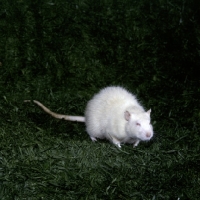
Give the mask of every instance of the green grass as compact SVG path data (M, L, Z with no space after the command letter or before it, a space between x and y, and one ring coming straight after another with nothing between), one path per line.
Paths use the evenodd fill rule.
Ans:
M152 2L146 0L136 1L131 0L121 1L115 1L107 0L99 2L91 0L69 1L11 1L3 0L0 4L0 199L4 200L67 199L94 199L167 200L198 200L200 196L200 91L199 67L200 63L199 48L200 19L198 14L200 6L198 1L162 1ZM53 110L59 113L75 115L83 115L86 103L99 89L109 85L121 85L134 93L147 109L152 108L152 122L155 134L151 142L141 142L136 149L126 143L121 149L104 140L93 143L86 132L84 124L53 119L32 103L24 103L24 99L37 99Z
M19 102L19 107L10 106L7 110L9 113L5 118L1 120L1 135L0 148L1 146L0 191L1 199L110 199L198 199L200 193L199 180L199 136L197 132L179 128L156 127L155 136L151 142L145 143L141 143L137 148L133 148L132 145L124 145L119 149L108 142L103 140L93 143L85 131L83 124L61 121L53 119L40 111L39 108Z

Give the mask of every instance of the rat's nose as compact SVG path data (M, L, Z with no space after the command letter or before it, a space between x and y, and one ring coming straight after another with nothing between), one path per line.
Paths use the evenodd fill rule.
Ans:
M146 135L147 138L151 137L151 132L147 132Z

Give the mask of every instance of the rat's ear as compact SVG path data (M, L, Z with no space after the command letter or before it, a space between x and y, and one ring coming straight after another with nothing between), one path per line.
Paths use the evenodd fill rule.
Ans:
M128 122L130 120L131 114L127 111L125 111L124 116L124 117Z
M150 116L151 110L151 109L150 108L147 112Z

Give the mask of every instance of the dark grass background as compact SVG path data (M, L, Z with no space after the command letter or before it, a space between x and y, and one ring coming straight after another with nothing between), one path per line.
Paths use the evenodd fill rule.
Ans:
M57 1L45 0L27 1L23 0L13 1L1 0L0 5L0 199L94 199L131 199L135 200L146 199L173 199L180 200L187 199L196 200L200 198L200 74L200 2L196 0L187 1L173 0L150 1L146 0L137 1L133 0L111 0L97 1L91 0ZM84 124L61 121L51 118L34 105L22 103L24 99L36 99L42 102L56 112L74 115L83 115L86 103L99 89L109 85L121 85L136 94L146 109L152 108L152 121L154 125L155 135L151 142L143 143L133 149L131 145L124 145L119 149L106 141L92 142L85 131Z

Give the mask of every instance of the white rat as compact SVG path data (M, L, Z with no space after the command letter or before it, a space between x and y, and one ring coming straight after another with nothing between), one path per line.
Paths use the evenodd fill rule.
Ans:
M58 114L51 111L38 101L34 100L32 101L42 108L46 112L52 116L56 118L72 121L85 122L87 132L92 140L96 142L97 138L102 139L107 139L120 148L122 143L132 143L135 148L138 145L140 141L148 141L152 138L153 134L153 130L152 126L150 122L150 117L151 109L145 112L144 108L140 105L135 96L123 88L118 86L111 86L103 89L92 98L88 103L85 110L85 117L79 116L73 116ZM30 100L25 100L25 102L30 102Z

